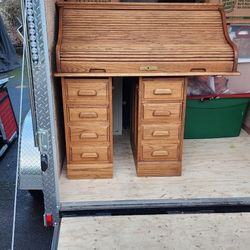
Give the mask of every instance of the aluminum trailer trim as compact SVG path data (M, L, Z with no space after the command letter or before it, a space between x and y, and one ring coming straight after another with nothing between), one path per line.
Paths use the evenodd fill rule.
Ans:
M59 222L59 203L58 180L58 174L56 166L59 164L58 159L56 143L55 130L56 130L54 122L55 118L53 112L54 102L52 94L52 76L51 72L53 71L50 65L50 57L48 47L48 37L46 23L45 1L41 0L24 0L27 16L26 15L28 35L28 41L31 53L31 71L33 78L33 90L34 102L36 113L36 117L37 135L40 139L39 146L41 157L41 164L43 168L41 172L42 178L42 189L44 196L44 200L45 214L51 214L53 217L54 226ZM39 137L39 133L44 136Z
M21 146L19 172L19 188L26 190L43 190L41 168L40 153L38 149L34 144L34 139L32 121L31 112L30 110L27 114L23 123L21 134Z

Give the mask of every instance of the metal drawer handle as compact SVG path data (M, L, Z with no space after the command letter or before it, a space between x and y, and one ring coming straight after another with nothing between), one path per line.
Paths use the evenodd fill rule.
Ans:
M169 154L169 152L165 150L160 150L162 151L153 151L151 155L154 157L161 156L168 156Z
M80 134L80 138L83 139L97 139L98 138L98 134L94 132L84 132Z
M81 158L95 158L95 159L99 157L99 154L95 152L91 153L91 152L87 153L83 153L81 154Z
M95 90L79 90L78 92L78 96L97 96L97 91Z
M99 115L95 112L80 112L79 114L79 118L97 118L98 116Z
M154 111L153 112L153 116L170 116L171 114L171 112L167 110L168 111L164 111L156 110Z
M170 134L170 132L168 131L154 131L152 134L153 137L160 137L169 136Z
M172 93L172 89L154 89L153 94L156 95L171 95Z

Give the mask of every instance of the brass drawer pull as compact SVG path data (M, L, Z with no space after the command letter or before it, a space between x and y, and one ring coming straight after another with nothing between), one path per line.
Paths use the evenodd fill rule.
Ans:
M160 150L158 151L153 151L151 155L154 157L161 156L168 156L169 154L169 152L165 150Z
M160 137L169 136L170 134L170 132L168 131L154 131L152 134L153 137Z
M80 136L81 139L97 139L98 138L98 134L94 132L83 132L85 133L81 133Z
M154 89L153 92L154 95L171 95L172 93L172 89Z
M97 96L97 91L95 90L79 90L78 92L78 96Z
M98 116L99 115L95 112L80 112L79 114L79 118L97 118Z
M167 110L167 111L166 111L157 110L153 111L153 116L170 116L171 114L171 112Z
M95 159L99 157L99 154L94 152L93 153L89 152L90 153L83 153L81 154L81 158L95 158Z

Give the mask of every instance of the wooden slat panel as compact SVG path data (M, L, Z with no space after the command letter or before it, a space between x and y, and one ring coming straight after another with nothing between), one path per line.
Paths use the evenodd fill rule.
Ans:
M193 71L189 64L201 62L203 71L219 72L229 72L235 70L236 52L228 40L221 12L218 6L202 4L189 5L183 4L108 4L60 3L61 11L59 42L57 54L60 61L58 68L62 72L81 72L89 73L92 68L100 68L107 73L139 73L145 71L139 67L147 63L151 65L154 61L166 66L159 69L159 72L188 72ZM97 65L98 62L103 64L103 66ZM119 65L123 62L127 65ZM176 62L170 66L171 62Z

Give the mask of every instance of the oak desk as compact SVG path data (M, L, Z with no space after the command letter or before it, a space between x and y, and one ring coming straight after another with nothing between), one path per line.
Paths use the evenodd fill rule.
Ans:
M131 133L131 142L138 176L169 176L181 174L181 167L187 76L202 75L229 75L236 74L237 60L237 50L228 35L223 9L217 5L206 4L110 3L89 3L59 2L59 33L57 47L57 74L62 80L63 99L67 160L67 173L69 178L112 178L113 141L112 136L112 77L119 76L133 76L139 78L132 91L133 99L133 115Z

